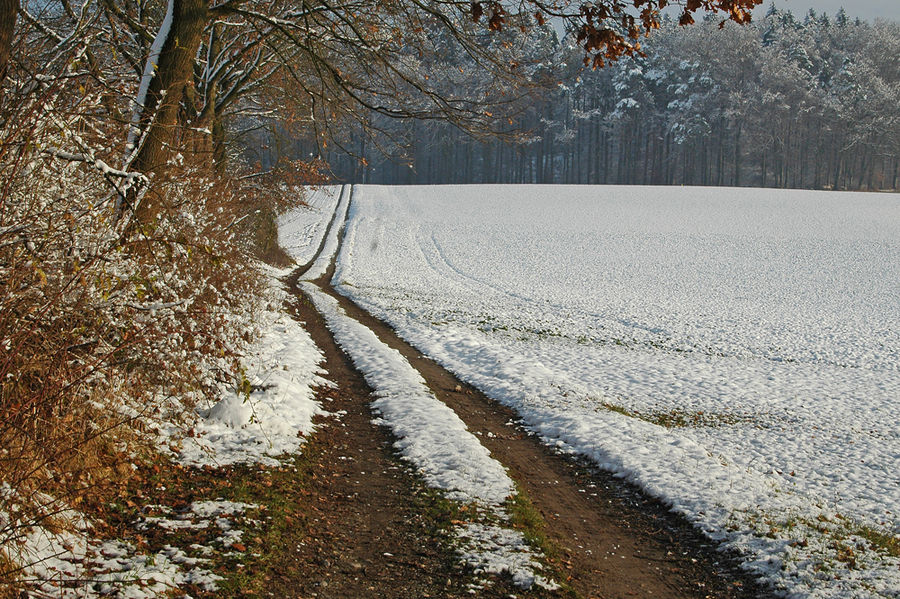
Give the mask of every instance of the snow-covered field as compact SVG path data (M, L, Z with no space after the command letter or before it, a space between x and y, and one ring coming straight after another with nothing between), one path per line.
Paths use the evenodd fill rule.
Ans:
M530 427L565 449L580 452L665 500L712 536L745 553L747 566L788 593L814 597L900 596L900 559L887 555L900 545L900 430L896 416L900 395L900 197L887 195L737 189L531 186L356 187L354 191L345 240L334 281L339 290L387 321L423 351L497 399L516 408Z

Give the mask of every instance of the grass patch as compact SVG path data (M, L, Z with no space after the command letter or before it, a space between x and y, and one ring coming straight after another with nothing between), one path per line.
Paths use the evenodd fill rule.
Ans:
M456 524L471 520L479 516L478 506L465 504L447 498L443 491L426 486L415 477L411 481L414 488L412 495L418 511L422 516L427 524L431 533L448 534Z
M835 544L834 548L840 552L849 553L836 545L854 545L857 550L870 550L889 557L900 558L900 540L893 533L877 529L868 525L860 524L840 514L836 514L832 517L821 515L813 522L803 519L802 523L814 528L820 533L834 540Z
M545 533L545 523L540 513L534 506L530 499L520 487L516 484L516 494L508 500L506 508L512 520L513 527L520 531L528 544L550 558L556 557L557 550L550 542Z
M798 515L783 516L756 512L747 514L750 526L758 535L773 539L791 539L789 546L801 550L802 560L812 560L815 572L829 574L841 568L857 569L864 568L870 559L863 556L874 553L883 557L900 558L900 540L892 533L858 523L840 514L827 515L823 514L813 517Z
M315 455L315 441L311 440L304 448L303 456L295 457L292 464L285 464L276 468L246 472L237 478L233 487L232 500L265 506L264 518L256 528L246 531L246 551L242 556L240 567L231 568L223 574L225 579L219 582L219 587L214 596L223 598L254 596L265 596L273 573L290 567L291 561L298 540L304 536L308 526L305 507L309 496L305 483L309 475L309 466Z
M861 526L852 531L853 534L862 538L869 542L873 550L895 558L900 558L900 539L891 534L876 530L867 526Z
M642 420L665 428L710 427L734 425L742 423L755 422L755 418L749 415L742 415L726 413L712 413L701 411L679 410L639 412L631 410L620 405L607 402L600 402L601 407L628 417Z
M605 408L610 411L615 412L627 417L634 418L643 419L638 412L634 412L629 410L623 406L617 404L613 404L608 402L601 402L601 405Z
M302 455L286 456L279 466L239 465L217 468L185 468L173 463L158 463L143 468L118 500L97 507L88 514L101 524L100 536L131 542L139 551L153 554L168 546L176 547L192 557L200 557L196 545L212 548L214 552L203 556L211 561L200 566L221 577L213 592L189 585L178 590L199 598L221 598L265 596L271 572L287 563L298 538L306 529L303 510L308 494L303 488L316 453L314 437L304 446ZM228 501L260 506L230 518L232 529L243 533L239 540L226 545L215 539L223 537L223 530L213 525L203 528L167 529L155 525L143 526L139 524L150 516L175 517L194 501Z
M567 597L574 598L578 596L574 589L567 582L568 577L565 573L566 563L559 548L546 534L546 524L542 516L524 490L516 483L515 487L516 493L507 500L505 507L514 528L522 533L523 537L528 545L542 556L545 568L544 575L558 583L561 588L557 591L548 593L555 597ZM534 589L539 595L541 590Z

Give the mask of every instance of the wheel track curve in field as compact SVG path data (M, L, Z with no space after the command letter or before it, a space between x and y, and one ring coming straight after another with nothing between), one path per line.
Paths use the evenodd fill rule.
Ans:
M542 300L530 297L470 274L454 264L447 254L435 233L427 234L420 230L417 236L419 242L420 250L429 266L436 272L443 275L451 273L453 278L460 284L476 293L479 287L488 289L499 294L510 298L519 303L538 308L537 313L546 311L548 307L556 310L561 313L567 313L578 312L583 320L587 321L615 323L629 330L637 330L664 340L671 337L671 333L664 329L643 324L633 320L600 314L599 312L564 305L548 300ZM430 257L425 247L433 247L433 254L437 259Z
M364 324L346 315L334 297L322 290L333 276L335 260L340 248L333 245L342 244L352 196L352 186L346 186L334 214L344 214L344 221L332 220L320 252L305 274L298 273L290 279L294 288L303 292L326 323L332 337L372 390L372 396L367 404L379 417L376 421L392 431L395 439L393 447L415 466L428 485L448 493L449 497L462 501L475 519L456 526L461 560L475 568L475 573L508 571L516 585L527 589L536 586L551 591L559 587L544 575L540 551L529 548L522 534L511 526L505 498L515 494L514 482L507 476L505 466L493 457L477 437L470 432L455 412L435 397L417 371L395 350L387 346Z
M304 280L318 279L325 274L333 260L340 246L340 233L344 230L347 220L353 192L353 185L342 185L340 196L326 230L313 258L306 264L296 269L301 273L300 278Z

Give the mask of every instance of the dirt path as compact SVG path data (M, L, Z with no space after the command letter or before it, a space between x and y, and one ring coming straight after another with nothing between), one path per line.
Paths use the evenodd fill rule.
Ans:
M317 282L323 290L338 299L348 314L373 330L385 344L400 351L421 374L437 397L453 409L499 461L503 463L543 517L551 544L560 549L554 563L570 576L568 583L583 597L759 598L771 595L756 584L687 522L669 512L665 507L620 480L555 453L513 424L519 416L462 382L399 338L389 327L334 291L329 285L334 266ZM410 511L375 526L365 524L376 515L364 513L371 503L359 506L358 523L344 522L341 528L361 543L371 529L390 534L387 529L417 516ZM365 453L356 435L347 434L339 452L349 456L360 452L360 459L344 460L332 478L353 477L357 471L371 472L383 467L361 459ZM365 419L369 407L355 402L366 402L366 390L355 384L345 410L352 404L357 418ZM345 396L350 388L345 387L355 372L342 356L329 355L329 372L333 361L341 360L350 372L330 373ZM441 580L422 574L423 586L415 586L438 596L450 596L451 589L427 586ZM334 345L328 333L310 331L320 347ZM408 596L398 591L379 595L389 597ZM379 452L387 454L383 431ZM315 319L310 313L300 315L308 323ZM350 426L349 412L342 424ZM362 550L364 554L378 556L377 552ZM412 580L402 577L404 584L413 584ZM354 526L364 527L354 533ZM389 493L404 493L401 489Z
M286 283L298 301L291 307L292 315L302 323L324 355L328 379L337 385L319 394L326 410L339 416L318 419L319 428L305 453L316 456L302 483L307 499L288 540L281 543L296 549L282 558L268 576L268 597L380 598L473 597L466 586L471 580L461 569L441 527L451 520L446 501L426 486L392 450L394 439L387 430L372 423L371 390L336 344L320 316L295 286L298 278L315 260L295 271ZM508 597L515 589L506 581L478 595L490 598Z
M370 390L336 345L315 310L308 303L300 302L295 312L325 355L328 378L337 384L337 388L326 390L324 399L326 409L340 417L324 419L315 437L317 460L305 482L309 499L306 513L298 523L296 551L279 570L283 575L273 577L270 592L275 597L373 598L468 597L453 557L442 545L441 531L435 528L435 512L441 506L391 450L393 440L386 431L372 424L373 416L369 409Z

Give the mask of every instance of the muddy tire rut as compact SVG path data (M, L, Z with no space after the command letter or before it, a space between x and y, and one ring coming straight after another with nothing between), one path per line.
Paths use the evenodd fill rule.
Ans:
M463 382L401 339L391 328L330 287L335 264L315 284L340 302L347 314L370 328L384 343L400 352L421 374L437 397L453 409L524 491L545 522L545 533L556 550L552 560L564 580L580 596L588 598L665 597L676 598L760 598L773 596L739 568L734 557L721 552L686 521L630 485L573 457L556 453L517 424L519 415ZM327 407L348 411L339 424L322 431L344 437L338 453L363 456L359 431L367 425L378 432L368 443L375 443L380 462L372 454L366 459L344 460L335 466L334 480L353 475L344 472L349 466L368 473L378 471L393 472L387 464L398 459L390 454L391 436L370 423L369 389L339 350L318 315L305 302L300 314L320 348L327 354L330 378L338 384L338 395L346 399ZM363 547L372 530L389 535L388 529L418 516L409 512L379 516L384 520L372 527L373 514L367 516L363 513L381 500L358 505L363 515L343 522L341 528L349 532L348 545L359 544L354 550L372 557L393 551L372 551ZM402 576L402 583L418 590L418 596L453 596L462 590L446 584L453 571L446 552L430 570L437 573L429 579L428 568L419 566L407 575L422 578L421 586ZM409 480L383 489L397 499L408 491ZM400 588L391 591L385 588L379 597L412 597ZM300 295L295 286L303 268L297 269L288 282L293 292ZM366 596L328 593L320 596ZM504 593L501 588L480 595ZM344 432L352 423L354 434ZM341 373L333 371L342 362ZM398 541L385 539L388 546ZM330 226L343 226L335 220Z

